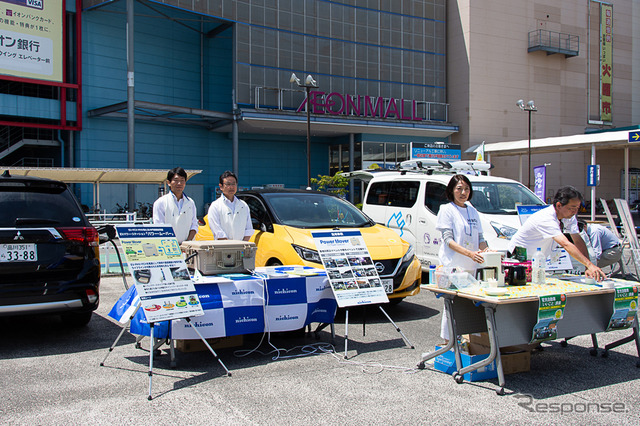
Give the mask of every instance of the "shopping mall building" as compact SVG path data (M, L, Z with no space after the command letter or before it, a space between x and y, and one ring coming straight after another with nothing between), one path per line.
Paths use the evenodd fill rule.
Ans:
M597 197L612 198L640 189L640 156L632 141L619 141L620 131L640 125L640 29L640 4L634 1L548 0L204 0L198 1L0 0L0 163L5 167L46 167L168 169L177 166L197 171L186 188L201 210L214 197L220 173L228 169L238 172L241 187L267 186L307 187L309 177L372 166L387 167L413 157L417 147L428 147L432 154L455 152L467 160L484 140L486 156L496 165L492 173L526 181L530 168L547 163L547 195L567 183L587 192L587 164L600 164L601 178ZM102 185L100 201L107 210L130 199L126 185ZM598 142L565 144L546 139L592 132L606 131L617 138L601 137ZM135 186L135 201L152 202L158 194L158 183ZM91 185L78 185L76 191L84 204L91 206L96 199ZM358 202L362 186L353 184L351 198ZM523 110L515 104L523 98ZM535 110L526 104L534 99Z

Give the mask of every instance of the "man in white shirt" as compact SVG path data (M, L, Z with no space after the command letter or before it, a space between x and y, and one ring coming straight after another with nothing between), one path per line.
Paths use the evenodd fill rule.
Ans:
M587 247L579 234L576 216L582 201L582 195L573 187L567 186L559 189L554 198L553 204L531 215L511 239L508 249L512 253L516 247L525 247L530 258L539 246L545 256L549 256L555 243L561 246L575 259L586 267L585 275L599 281L606 278L604 272L589 260ZM572 236L573 243L563 234L568 233Z
M153 209L153 224L170 224L173 228L179 243L188 240L192 240L195 236L198 229L198 225L195 202L184 194L187 178L187 172L181 167L176 167L168 172L167 177L167 184L171 191L154 202Z
M222 195L216 200L211 205L208 212L208 223L216 240L241 240L248 241L253 234L253 228L251 222L250 210L247 204L235 196L237 189L237 177L232 171L226 171L220 176L219 185Z

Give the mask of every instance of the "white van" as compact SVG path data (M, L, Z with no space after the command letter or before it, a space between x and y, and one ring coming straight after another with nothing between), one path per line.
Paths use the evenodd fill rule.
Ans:
M490 164L482 162L468 161L447 162L431 160L403 162L400 168L393 170L366 170L344 173L345 177L353 177L369 182L363 202L363 212L377 222L395 230L402 238L414 246L424 272L428 270L430 264L437 265L442 236L436 229L436 219L440 206L449 202L445 193L446 187L453 175L457 173L466 174L473 186L473 195L470 202L478 211L482 222L483 234L491 249L506 252L509 240L520 226L516 205L545 205L542 201L531 191L519 182L509 179L483 175L479 175L481 171L489 170Z

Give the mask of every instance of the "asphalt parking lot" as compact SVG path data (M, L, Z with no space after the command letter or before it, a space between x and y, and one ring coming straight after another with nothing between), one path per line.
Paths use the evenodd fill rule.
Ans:
M263 342L258 351L245 354L260 343L260 336L246 336L243 347L216 351L233 375L229 378L209 352L177 353L177 369L171 369L166 349L155 359L151 402L146 399L149 390L148 353L134 346L134 337L126 333L101 368L100 364L122 328L106 315L124 289L121 276L102 278L100 307L86 329L64 329L57 317L21 318L0 318L0 381L0 423L5 424L227 424L279 425L284 424L368 424L487 423L639 424L640 410L637 394L640 383L637 352L633 343L611 350L608 358L590 356L591 339L587 336L572 339L566 349L557 342L545 343L543 352L533 352L530 372L506 376L506 396L496 396L497 379L457 385L451 377L428 366L425 370L415 369L422 355L438 344L442 302L427 291L385 309L416 349L408 348L392 324L376 308L352 309L349 314L349 360L343 360L345 313L339 310L336 320L336 339L333 347L328 329L320 332L318 338L298 332L271 336L271 346ZM628 330L597 335L601 346L629 334ZM363 319L367 324L363 336Z

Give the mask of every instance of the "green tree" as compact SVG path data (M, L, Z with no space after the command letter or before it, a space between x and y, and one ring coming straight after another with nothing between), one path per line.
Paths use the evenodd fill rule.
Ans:
M314 187L319 190L324 191L330 192L340 196L344 196L347 191L346 187L347 187L349 183L349 179L343 176L342 177L342 172L337 172L334 176L324 175L318 175L318 178L311 178L311 182Z

